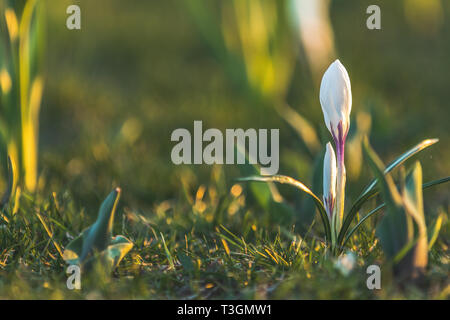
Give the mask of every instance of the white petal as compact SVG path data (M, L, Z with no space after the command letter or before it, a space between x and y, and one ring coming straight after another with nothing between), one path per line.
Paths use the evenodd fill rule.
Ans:
M330 142L328 142L326 146L326 150L324 159L323 180L323 195L324 199L335 199L336 195L336 185L337 173L336 158L334 150Z
M352 101L351 86L350 80L346 70L339 60L335 60L329 67L324 74L321 82L320 91L320 102L324 115L324 119L328 130L337 136L337 126L341 120L343 124L343 128L345 133L348 131L349 123L349 118L351 110Z

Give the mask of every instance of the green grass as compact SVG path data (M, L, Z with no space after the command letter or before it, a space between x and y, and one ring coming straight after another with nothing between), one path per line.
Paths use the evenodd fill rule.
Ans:
M349 247L357 256L355 268L346 276L336 268L334 258L325 259L328 254L324 247L320 231L314 225L304 237L296 233L292 224L276 225L269 216L265 222L261 217L264 213L256 207L247 204L246 192L235 186L232 193L218 193L215 181L198 189L187 189L176 199L155 204L154 208L147 212L137 212L121 206L116 216L115 233L124 235L134 242L134 247L121 263L111 278L82 279L82 291L71 291L66 288L66 265L59 253L71 238L93 222L93 216L86 213L85 209L74 202L68 192L34 197L23 195L19 212L8 216L9 223L2 223L0 265L0 298L39 299L85 298L138 299L313 299L374 299L409 298L448 299L448 265L447 234L441 235L430 254L430 262L425 281L419 285L401 285L392 277L370 223L352 237ZM382 290L369 291L366 286L366 267L371 264L380 264L382 272Z
M293 216L280 208L262 207L252 193L251 185L242 184L243 192L230 193L238 177L246 176L233 167L175 166L170 162L170 133L177 128L192 128L194 120L203 120L205 127L226 128L280 128L280 173L295 177L312 186L314 161L293 130L272 110L262 110L231 83L221 65L200 36L184 7L173 1L132 1L126 6L121 0L82 1L82 32L72 32L65 28L65 10L70 0L47 3L48 28L46 58L46 81L40 117L39 176L36 194L22 194L18 212L13 216L14 201L5 213L9 222L0 219L0 299L55 298L236 299L251 298L300 299L317 298L352 299L404 298L448 299L450 295L449 270L450 227L446 221L430 254L425 281L417 285L398 283L390 272L374 232L381 215L370 218L351 238L347 244L357 257L355 269L346 277L335 266L335 258L324 259L327 253L322 244L323 232L317 213L312 226L300 227L299 220L310 212L304 197L292 188L280 186L280 193L294 209ZM447 38L450 27L447 18L439 30L429 36L419 33L406 22L402 2L383 3L383 32L372 33L362 27L364 10L372 1L333 1L331 15L338 53L351 74L353 97L352 131L357 112L364 110L372 116L371 143L386 163L425 137L438 137L440 143L417 157L424 166L424 182L447 176L449 172L448 95L447 84L450 48ZM83 282L81 292L66 289L66 265L59 253L78 233L95 221L99 205L116 185L123 190L115 221L114 234L123 234L135 244L110 278ZM299 59L285 100L313 124L322 143L328 140L318 99L318 92L303 60ZM426 222L433 222L439 210L448 213L448 184L424 191ZM348 203L352 203L372 177L368 168L364 166L359 176L353 176L348 167ZM380 264L382 272L382 291L369 291L366 286L366 267L371 264ZM373 202L358 213L357 220L376 206ZM444 16L450 15L450 4L442 1Z

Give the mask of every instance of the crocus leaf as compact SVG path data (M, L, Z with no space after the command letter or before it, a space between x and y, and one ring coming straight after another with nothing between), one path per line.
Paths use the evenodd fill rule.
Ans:
M386 174L390 172L402 164L411 157L428 147L438 142L440 140L435 138L436 139L428 139L424 140L398 157L394 160L385 168L384 173ZM374 179L365 189L362 194L365 194L374 188L377 183L377 179Z
M406 214L403 205L401 196L396 188L391 176L385 174L384 165L365 139L363 146L364 153L373 172L379 183L380 189L386 204L387 210L382 220L377 228L376 233L380 241L384 251L388 259L393 259L401 249L403 249L408 242Z
M444 220L446 217L446 213L444 212L440 212L438 217L435 222L433 227L429 229L429 234L428 239L429 237L428 246L428 247L429 252L432 248L437 239L438 235L443 224Z
M107 273L111 273L118 265L123 258L133 247L133 243L124 236L117 236L112 239L111 243L104 251L96 252L86 260L83 264L83 268L86 270L91 270L95 267Z
M383 203L372 210L366 215L349 231L344 240L341 246L344 247L355 231L370 217L376 213L380 210L385 207L385 204Z
M83 242L87 232L89 232L90 228L90 227L86 229L82 232L82 233L71 241L65 248L63 255L64 260L69 264L79 264L79 260L83 247Z
M237 180L242 181L269 182L275 182L283 184L288 184L293 186L311 196L315 203L316 207L319 211L324 227L327 241L331 241L331 230L326 212L323 204L321 200L307 187L301 182L288 176L278 175L273 176L255 176L240 178Z
M431 181L423 184L423 189L426 189L432 186L434 186L440 184L445 183L450 181L450 176L448 177L447 177Z
M133 243L124 236L118 235L112 239L111 244L107 248L107 249L103 251L104 257L104 261L108 268L108 272L112 272L114 268L118 265L123 258L133 247Z
M338 243L342 243L342 241L347 231L356 215L361 208L362 206L365 202L379 193L379 190L373 189L372 189L365 194L359 197L352 206L348 213L347 214L344 218L344 221L342 226L339 232L338 239Z
M109 194L102 204L99 211L98 217L95 223L86 229L77 237L68 244L63 255L65 261L70 264L77 264L82 265L87 268L94 262L99 262L108 272L114 269L125 255L133 246L132 242L123 236L112 237L112 231L115 213L121 190L117 188Z
M417 240L414 246L413 251L409 253L408 259L411 259L408 262L411 272L415 273L424 271L428 260L428 254L427 231L424 213L423 203L422 180L422 168L419 162L417 161L414 166L413 170L407 176L403 194L406 212L413 218L417 231L413 230L414 234L417 234Z
M260 206L269 212L271 202L275 196L275 198L280 197L278 192L273 184L272 185L266 184L256 184L250 183L250 189L252 194ZM236 145L235 149L235 153L245 157L245 164L239 166L241 173L246 176L251 176L259 174L259 169L257 165L250 164L246 151Z
M378 206L365 215L348 233L345 237L341 247L345 246L347 242L356 230L370 217L377 213L383 208L386 207L384 203ZM430 250L432 245L436 239L442 224L442 220L446 213L441 213L436 221L433 233L430 234L429 239L430 239L429 244L429 248ZM423 184L422 189L426 189L440 184L445 183L450 181L450 177L440 179L431 181ZM378 189L375 194L379 194Z
M292 219L295 215L293 208L285 202L283 198L280 194L275 184L271 182L266 184L254 183L250 183L250 191L257 202L266 212L270 214L271 219L274 223L281 224L292 222ZM245 176L251 176L259 174L260 170L259 165L250 164L249 161L248 156L243 148L236 146L235 149L235 153L245 157L245 164L239 166L242 174Z
M417 217L417 221L418 219L424 220L423 204L422 185L422 168L420 162L416 161L413 169L408 175L406 179L406 184L404 190L404 199L417 210L421 217Z
M338 243L342 243L346 233L357 213L365 202L377 194L377 190L375 188L379 178L375 178L364 190L354 203L344 218L344 221L338 236ZM426 139L404 153L402 154L389 164L384 170L384 174L388 173L402 164L411 157L428 147L438 142L438 139Z
M114 216L120 195L120 190L118 187L108 195L101 205L97 220L85 233L85 237L83 239L83 246L79 261L82 262L92 254L94 250L97 251L102 251L111 243L112 235L112 229L114 220Z

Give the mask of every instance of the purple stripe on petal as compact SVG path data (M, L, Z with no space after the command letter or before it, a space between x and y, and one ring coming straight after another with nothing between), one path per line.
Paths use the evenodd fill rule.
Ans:
M327 212L328 216L331 222L331 220L333 215L334 203L335 199L331 196L327 196L329 197L324 197L324 202L325 208Z
M336 142L336 139L333 134L333 137L335 140L337 152L337 157L338 161L340 164L344 164L344 153L345 143L347 135L347 132L344 133L343 130L343 126L342 121L340 121L337 128L338 130L338 138Z

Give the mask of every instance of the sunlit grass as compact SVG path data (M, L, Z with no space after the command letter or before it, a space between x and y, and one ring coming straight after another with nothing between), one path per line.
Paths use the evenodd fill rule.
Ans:
M349 246L356 255L356 265L347 277L335 266L337 260L325 258L327 252L322 238L315 234L314 227L303 237L296 233L293 226L277 225L262 221L259 217L261 213L257 207L245 205L239 197L246 197L246 190L238 195L236 185L230 186L225 194L217 194L223 207L216 200L217 186L213 181L204 186L203 210L199 210L183 195L173 201L156 204L153 210L144 214L119 207L114 233L119 232L134 242L134 246L115 271L112 278L89 279L82 282L82 291L71 291L66 288L66 265L59 252L82 230L93 222L93 215L87 215L84 209L73 202L69 193L65 192L35 198L24 194L19 211L16 215L8 215L10 222L1 221L0 241L2 248L0 255L0 298L160 298L202 299L219 298L248 299L259 298L289 299L296 298L445 298L446 262L449 258L444 255L446 244L440 236L430 254L429 282L420 290L402 290L388 273L384 273L382 291L369 291L366 286L366 267L373 263L381 263L384 258L373 230L363 227L349 239ZM193 200L199 194L195 187L185 194ZM237 201L237 207L234 213L228 209ZM212 210L216 216L211 220L208 216Z
M262 51L263 67L235 66L252 72L253 87L266 93L289 93L287 100L312 122L293 115L287 107L280 110L297 130L306 147L270 111L267 117L256 118L249 102L230 89L218 66L185 15L185 8L170 2L136 2L134 7L113 0L101 11L102 2L83 1L83 9L98 13L89 22L90 35L81 40L64 32L65 6L70 1L54 3L48 8L51 22L49 60L49 87L43 114L40 187L35 195L22 191L21 206L13 200L0 220L0 298L92 298L172 298L195 299L220 298L240 299L263 298L287 299L304 298L449 298L448 277L448 211L444 186L424 195L432 199L427 216L432 222L438 212L442 232L434 238L424 285L417 287L400 284L383 267L384 256L373 229L380 219L374 215L346 240L346 248L356 254L356 265L347 277L336 266L336 259L324 259L326 252L319 219L306 223L306 231L298 227L303 214L314 213L301 196L287 188L280 189L286 203L260 201L253 190L263 193L268 190L256 185L237 184L234 179L244 174L228 173L225 180L223 170L176 168L166 161L170 149L167 128L181 127L201 116L218 126L241 125L283 126L282 160L291 176L307 177L308 186L313 180L313 160L323 134L313 125L318 116L306 111L317 107L312 101L318 94L305 87L305 79L297 79L306 68L284 70L278 87L274 86L271 57ZM420 134L413 117L420 113L419 123L435 118L441 125L446 117L433 112L445 101L445 90L439 90L439 83L446 83L438 71L445 66L445 60L427 50L427 60L411 47L424 45L414 34L407 33L398 20L388 22L400 27L403 42L394 41L399 35L393 29L384 41L395 43L396 50L379 53L363 32L365 41L358 40L358 31L353 28L347 34L341 29L343 21L359 21L349 8L334 6L333 27L337 27L339 52L347 56L361 52L353 47L366 48L364 63L371 61L369 72L353 57L353 69L364 73L365 83L354 84L362 89L370 88L377 93L359 91L358 112L369 104L374 108L355 127L353 154L348 156L348 173L361 179L358 192L370 179L361 159L360 140L372 127L371 140L386 161L392 160L401 148L412 145L425 136L439 136L444 147L447 142L444 126ZM123 234L135 244L110 278L84 283L81 291L69 291L66 286L66 265L60 254L75 236L94 222L98 206L114 184L123 187L123 199L117 213L114 234ZM399 95L418 84L413 70L421 70L415 62L424 60L434 78L425 72L420 76L428 84L421 93L402 96L408 111L404 119L385 112L387 107L401 111ZM428 181L447 173L446 148L432 150L436 165L428 165ZM373 263L382 265L382 291L369 291L366 286L366 267ZM1 90L10 91L15 77L0 71ZM128 27L114 26L116 12ZM374 99L380 95L382 87L390 95L379 101ZM354 218L358 224L364 219L359 211ZM405 74L392 67L401 64ZM446 41L438 41L440 48L445 49ZM143 33L145 43L134 35ZM269 77L258 77L266 69ZM295 79L286 87L291 75ZM9 23L14 25L14 18L9 17ZM400 78L407 82L400 87Z

